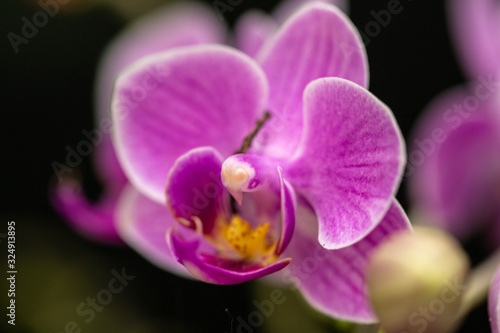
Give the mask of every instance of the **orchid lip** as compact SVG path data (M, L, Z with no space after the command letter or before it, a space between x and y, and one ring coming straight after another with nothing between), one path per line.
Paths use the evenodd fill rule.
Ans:
M190 229L194 230L194 237L200 239L203 237L214 249L218 258L242 262L246 262L256 264L261 266L265 266L275 261L279 255L277 252L278 244L282 241L278 235L273 235L270 231L270 222L262 223L255 226L235 213L229 220L225 214L218 217L214 227L210 234L203 233L203 221L197 216L191 216L190 221L183 218L177 218L178 225ZM175 233L179 233L177 226L174 226Z
M275 166L273 161L262 160L257 156L239 154L229 157L223 168L224 156L212 147L202 147L191 150L177 159L174 166L169 172L166 192L167 204L177 222L167 234L167 242L176 260L186 268L191 275L205 282L220 284L229 284L240 283L278 271L290 263L290 258L280 258L289 243L295 224L295 194L293 189L283 178L280 167ZM231 212L229 208L230 188L224 186L224 184L245 195L245 202Z
M199 147L188 152L177 159L174 166L169 172L166 191L167 205L177 221L167 235L167 241L174 256L193 276L210 283L227 284L239 283L280 270L289 263L290 259L279 259L289 242L294 224L294 191L282 177L280 169L255 157L243 154L234 155L225 163L222 155L212 147ZM244 204L231 212L229 208L229 196L231 189L246 196ZM276 186L266 186L277 182Z
M206 239L211 242L218 251L218 257L233 260L250 262L259 264L264 266L276 260L275 250L278 243L277 239L271 235L269 231L270 227L270 223L265 223L252 227L250 223L239 216L240 215L234 214L230 221L221 221L216 229L216 233Z

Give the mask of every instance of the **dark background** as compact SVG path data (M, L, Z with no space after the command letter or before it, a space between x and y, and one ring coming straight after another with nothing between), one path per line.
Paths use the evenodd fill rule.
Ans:
M88 241L75 234L52 209L47 198L49 184L54 175L51 165L53 161L65 161L66 145L75 146L83 138L81 131L93 129L92 96L96 66L103 48L127 22L110 8L102 6L84 6L80 11L76 0L67 10L58 14L15 54L6 36L8 32L20 33L23 15L29 18L40 9L35 1L1 0L0 5L0 111L2 116L1 147L1 194L0 233L6 233L8 220L16 220L18 277L16 301L18 305L16 332L62 332L68 321L75 320L84 332L237 332L237 316L245 317L254 309L253 300L265 299L269 289L258 284L249 283L237 286L214 286L178 278L151 265L130 249L109 247ZM391 21L367 46L371 77L370 90L392 109L405 137L426 104L439 93L464 81L451 44L443 0L401 0L402 12L392 17ZM77 305L107 286L112 270L123 268L136 277L89 325L74 313ZM276 322L287 313L289 324L298 320L305 325L310 321L314 332L334 332L331 322L317 316L294 294L289 295L299 305L295 308L276 309L276 316L271 316L256 332L280 331L295 332L292 328L283 329L288 322ZM386 9L388 1L352 0L349 14L355 25L363 32L367 23L374 20L369 11ZM484 304L469 317L461 332L488 332L489 328ZM234 11L224 13L228 23L232 24L242 12L252 7L270 10L277 1L244 1ZM87 156L80 168L88 194L95 199L100 190ZM408 207L404 181L398 198ZM2 311L0 328L5 328L5 315ZM1 299L4 308L5 293L2 284ZM0 246L4 257L6 245L4 241ZM466 245L474 252L477 244ZM299 333L305 328L292 325Z

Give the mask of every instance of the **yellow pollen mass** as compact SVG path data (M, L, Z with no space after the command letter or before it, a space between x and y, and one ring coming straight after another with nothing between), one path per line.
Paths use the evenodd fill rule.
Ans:
M267 235L270 226L267 222L253 230L249 223L244 220L237 215L234 214L225 232L226 234L226 238L230 246L237 252L246 258L261 259L271 254L274 249L275 245L268 245L266 241Z

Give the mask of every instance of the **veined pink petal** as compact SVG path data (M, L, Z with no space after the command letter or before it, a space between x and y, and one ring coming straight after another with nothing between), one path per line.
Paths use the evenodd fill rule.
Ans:
M480 77L496 76L497 80L500 78L500 4L495 0L450 0L449 4L451 15L451 26L458 50L465 69L471 79L476 80Z
M106 49L98 68L95 88L96 124L101 130L103 121L109 121L112 89L113 84L119 72L129 65L142 57L174 47L200 44L217 43L222 43L225 37L225 27L221 25L212 9L205 5L194 3L172 4L139 19L124 30ZM101 144L96 145L96 153L94 160L97 172L105 183L117 175L123 175L112 146L110 134L104 130Z
M390 109L365 89L349 81L338 78L323 78L310 83L304 93L304 127L303 136L298 150L288 166L284 166L284 177L288 179L297 192L308 200L317 215L319 223L319 243L327 249L338 249L355 243L368 234L380 221L388 208L399 184L405 160L404 142Z
M286 0L282 1L274 11L273 16L280 22L284 20L289 16L296 10L302 6L314 2L321 2L334 5L341 9L345 13L347 13L349 9L349 1L345 0Z
M308 302L317 310L329 316L342 320L363 323L375 323L377 319L371 307L369 297L367 293L365 275L370 256L373 250L394 233L406 230L411 230L411 226L404 212L398 203L394 200L386 214L378 226L365 237L354 245L338 250L325 250L317 241L313 226L309 225L303 226L299 219L297 228L291 243L285 254L292 257L292 262L285 270L284 279L293 282Z
M167 173L178 157L193 148L201 146L213 146L226 157L239 148L245 136L251 132L256 122L264 112L268 89L265 75L257 65L244 54L226 47L213 45L178 48L144 58L127 69L117 81L112 106L112 113L115 125L114 140L119 158L130 181L143 193L159 203L163 202Z
M278 27L278 23L282 22L286 18L303 5L313 2L320 2L329 3L335 5L345 12L348 10L348 3L343 0L284 0L275 10L272 15L256 10L252 10L244 14L237 22L235 28L235 41L237 48L252 57L256 56L261 47L274 33Z
M168 230L172 228L174 220L167 208L166 205L157 204L141 194L129 184L122 192L118 205L117 210L116 228L122 239L131 247L155 265L172 273L189 278L189 275L182 265L179 264L174 257L169 247L166 239Z
M493 281L490 290L488 302L488 306L492 333L500 333L500 268L499 268Z
M483 222L498 212L497 208L500 196L497 185L500 181L500 156L498 152L500 145L500 118L488 109L486 101L482 102L470 90L461 87L452 90L438 97L425 111L425 116L416 127L416 131L412 136L407 171L410 181L410 188L415 208L423 221L443 228L462 238L484 226ZM478 104L470 104L474 100Z
M319 2L304 5L286 21L272 38L268 39L257 56L257 60L262 66L268 78L270 87L270 100L267 108L272 113L272 117L261 130L254 141L254 148L258 151L262 151L271 156L285 158L296 148L300 139L303 121L302 116L302 95L306 85L317 78L326 77L339 77L347 79L364 86L368 84L368 68L365 51L361 38L353 24L337 7Z

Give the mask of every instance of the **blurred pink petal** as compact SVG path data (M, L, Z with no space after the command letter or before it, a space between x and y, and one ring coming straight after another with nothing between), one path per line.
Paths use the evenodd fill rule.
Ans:
M498 210L498 184L500 180L500 118L487 107L487 103L481 102L466 88L456 88L437 98L425 111L425 116L417 125L411 140L407 173L410 178L410 189L415 208L423 218L422 222L436 225L449 231L458 237L465 238L475 231L485 226L484 222L494 217ZM478 101L475 109L469 108L468 101Z
M494 76L500 79L500 3L495 0L452 0L448 2L451 15L451 27L458 51L460 57L464 67L471 80L476 80L480 77L484 77Z

